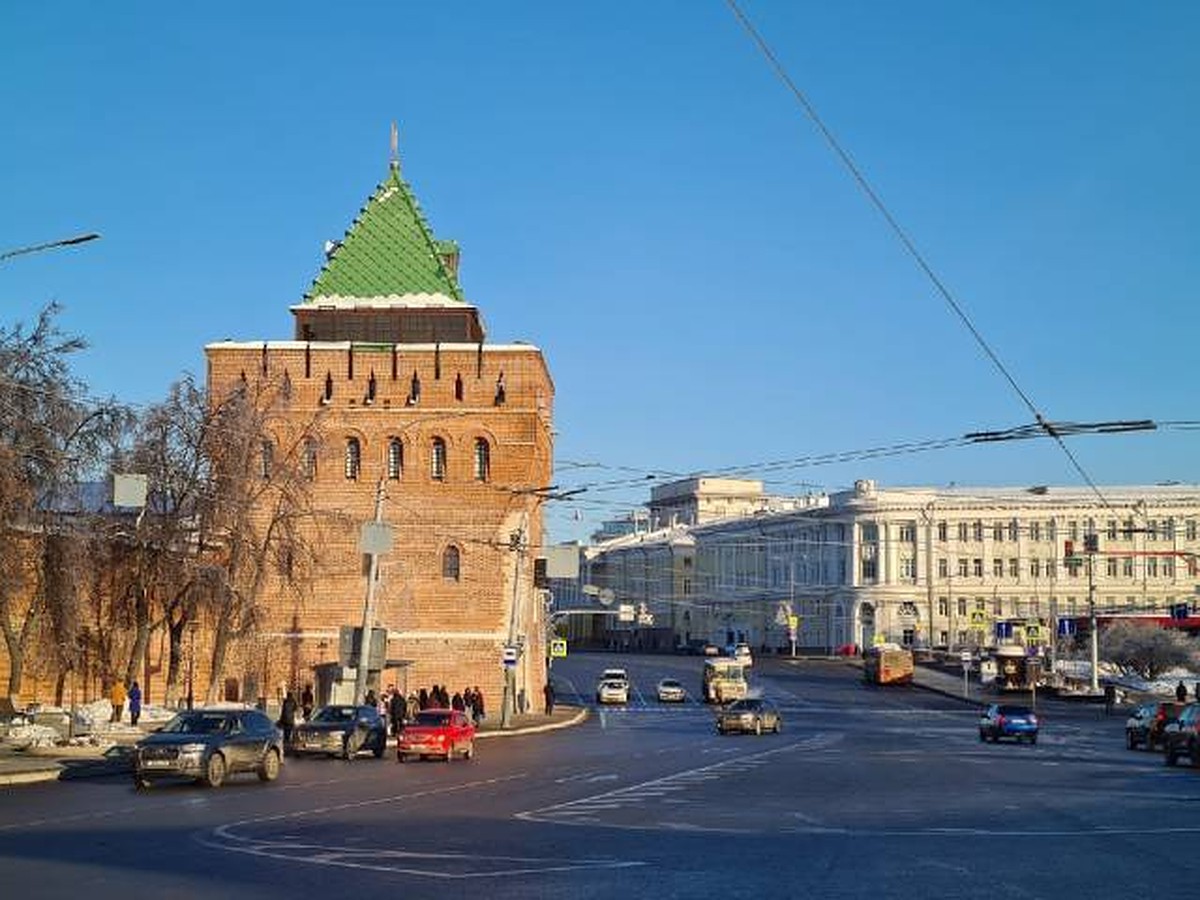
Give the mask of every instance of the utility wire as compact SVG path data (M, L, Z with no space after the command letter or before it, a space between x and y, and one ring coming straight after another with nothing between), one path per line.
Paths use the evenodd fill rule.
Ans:
M1039 426L1058 444L1078 474L1094 492L1104 507L1108 508L1108 502L1099 488L1066 444L1062 436L1051 422L1047 421L973 323L970 318L868 181L856 163L826 125L811 102L794 82L778 58L735 0L726 0L727 5L766 59L777 76L799 103L826 142L908 253L969 332L983 351L1030 412Z

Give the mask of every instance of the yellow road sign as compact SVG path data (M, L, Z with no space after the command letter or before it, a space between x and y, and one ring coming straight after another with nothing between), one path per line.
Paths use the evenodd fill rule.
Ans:
M553 658L566 658L568 654L567 649L567 643L566 639L552 639L550 643L550 656Z

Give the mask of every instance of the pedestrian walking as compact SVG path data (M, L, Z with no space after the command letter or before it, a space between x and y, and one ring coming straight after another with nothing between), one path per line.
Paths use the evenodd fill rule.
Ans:
M306 721L310 719L314 706L314 697L311 683L306 684L301 696L301 708L303 717Z
M1111 684L1106 684L1104 688L1104 694L1105 714L1111 716L1116 697L1116 688Z
M1176 689L1176 699L1180 702L1185 702L1187 698L1187 689L1183 681L1180 680Z
M466 707L464 698L461 694L456 692L451 701L451 708L457 711L465 711Z
M140 717L142 705L142 694L138 683L135 679L131 685L127 695L131 724L136 727Z
M545 710L546 715L549 716L553 714L555 702L555 691L549 678L545 684L544 688Z
M114 682L110 691L110 700L112 707L110 722L116 723L121 721L125 702L127 697L125 686L120 680Z
M405 716L407 711L405 697L398 691L393 688L388 707L392 735L399 735L402 729Z
M406 721L415 721L418 712L421 708L419 698L415 692L410 692L406 704Z
M297 713L297 703L293 692L288 690L282 703L280 716L278 724L283 732L285 752L291 749Z
M477 684L473 690L473 694L474 708L473 706L474 721L477 726L485 719L485 708L484 695Z

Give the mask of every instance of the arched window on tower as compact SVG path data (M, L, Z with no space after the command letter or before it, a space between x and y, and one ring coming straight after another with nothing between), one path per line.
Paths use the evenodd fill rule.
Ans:
M273 471L274 459L274 447L271 440L268 438L262 440L260 448L260 476L262 480L269 480Z
M459 550L456 546L452 545L446 548L443 554L442 561L442 576L444 580L458 582L460 579L460 569L461 559Z
M475 440L474 449L474 478L478 481L485 482L490 480L490 446L488 440L482 437Z
M310 481L315 480L317 473L317 443L315 439L311 437L307 437L304 441L303 456L303 473L306 479Z
M445 440L439 437L435 437L432 442L431 449L431 479L443 482L446 478L447 464L447 453Z
M403 472L403 445L401 439L397 437L393 437L389 439L387 455L387 475L390 480L399 480Z
M359 440L355 436L347 439L345 450L345 459L344 463L345 473L346 480L358 480L361 469L361 448Z

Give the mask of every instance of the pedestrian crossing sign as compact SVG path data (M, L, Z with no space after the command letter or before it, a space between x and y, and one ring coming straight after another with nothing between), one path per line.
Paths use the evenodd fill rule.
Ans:
M550 641L550 654L551 658L566 658L568 654L567 649L567 639L557 638Z

